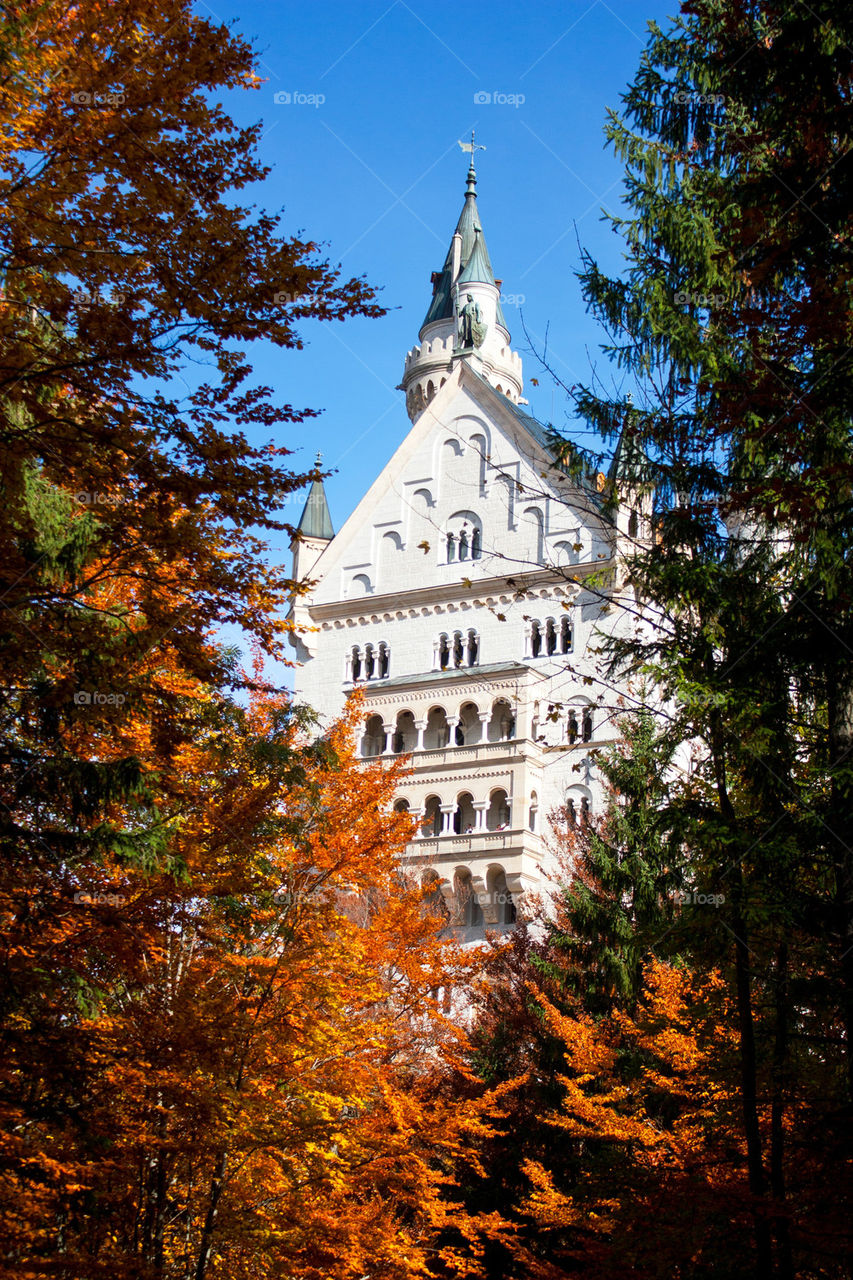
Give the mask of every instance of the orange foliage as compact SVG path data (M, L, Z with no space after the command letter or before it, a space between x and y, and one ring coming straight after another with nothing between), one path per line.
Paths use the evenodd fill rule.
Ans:
M226 745L218 734L201 735L184 764L198 782L197 802L174 824L172 854L187 868L184 880L145 874L113 862L43 880L39 934L29 936L11 885L4 890L4 909L13 913L3 975L12 985L27 970L55 975L48 994L39 986L21 1000L4 1045L2 1083L7 1137L2 1157L4 1274L19 1276L264 1277L426 1276L440 1257L446 1274L476 1274L476 1266L442 1238L459 1223L449 1186L451 1165L488 1131L483 1108L449 1093L446 1073L459 1059L462 1035L441 1013L440 989L463 980L472 961L437 939L435 923L399 873L397 858L411 834L410 818L390 811L399 767L360 766L349 755L359 708L355 704L325 742L312 746L286 725L280 701L261 698L236 718Z

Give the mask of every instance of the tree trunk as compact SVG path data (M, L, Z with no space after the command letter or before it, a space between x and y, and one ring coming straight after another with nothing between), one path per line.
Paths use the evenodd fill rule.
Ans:
M199 1251L194 1280L204 1280L212 1253L216 1222L220 1200L224 1186L224 1180L227 1164L227 1155L224 1151L218 1158L215 1172L211 1182L208 1208L200 1242Z

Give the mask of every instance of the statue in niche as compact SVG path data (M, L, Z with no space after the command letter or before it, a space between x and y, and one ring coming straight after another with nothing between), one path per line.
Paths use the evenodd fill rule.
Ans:
M459 340L461 348L480 348L486 336L487 326L482 319L482 314L479 305L470 293L466 295L466 302L460 312L459 327Z

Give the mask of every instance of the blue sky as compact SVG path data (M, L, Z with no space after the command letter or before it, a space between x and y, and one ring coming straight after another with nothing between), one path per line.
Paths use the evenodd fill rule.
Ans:
M505 1L425 4L415 0L315 0L309 5L291 0L245 0L237 14L200 2L199 9L235 26L256 45L267 81L258 93L230 95L225 103L238 120L264 120L261 154L273 171L254 199L283 214L284 230L322 240L329 260L381 287L387 317L335 325L305 324L303 351L284 353L258 343L251 355L258 377L291 403L323 410L322 417L289 427L280 442L297 451L294 465L308 467L319 447L334 474L326 484L335 525L338 529L410 427L398 385L406 352L414 343L430 298L430 272L441 267L462 202L467 161L456 143L474 130L487 151L477 153L479 205L490 254L505 293L524 305L504 304L514 344L524 357L527 395L534 415L571 431L564 396L537 367L522 332L520 310L534 342L542 347L547 330L549 355L565 382L588 379L603 336L585 310L576 278L581 240L610 270L619 270L622 248L601 219L601 208L619 209L622 167L602 139L606 108L615 106L638 64L650 18L663 23L678 5L654 0L546 0L529 7Z

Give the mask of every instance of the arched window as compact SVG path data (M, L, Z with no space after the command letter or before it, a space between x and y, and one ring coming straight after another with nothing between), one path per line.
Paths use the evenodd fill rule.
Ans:
M628 528L628 536L633 539L638 538L639 522L637 510L632 510L629 517Z
M438 665L440 670L446 670L450 665L450 660L451 654L449 641L446 633L442 633L439 638L438 649Z
M449 914L442 890L440 877L434 869L430 868L424 871L421 880L421 885L425 909L432 914L446 920Z
M510 826L510 808L507 793L502 789L496 789L491 795L486 817L487 830L494 831L504 830Z
M476 816L473 806L473 796L467 792L463 792L457 798L457 805L453 822L453 829L456 834L470 834L474 831Z
M589 822L591 814L591 808L589 799L585 796L581 800L581 808L580 821L582 826L587 826Z
M456 906L455 921L459 926L466 927L478 926L483 924L483 914L475 891L471 874L469 870L464 868L457 871L454 880Z
M364 678L369 681L375 677L375 656L374 649L372 644L366 644L364 654Z
M437 836L441 835L442 824L441 801L439 796L433 795L428 797L425 803L421 828L424 836Z
M482 727L479 719L478 708L475 703L467 702L460 707L459 724L457 730L457 741L459 745L474 745L480 741Z
M403 798L399 798L394 803L393 809L395 813L409 813L410 809L409 801Z
M460 631L455 631L453 638L453 646L452 650L453 666L457 669L463 665L464 657L464 648L462 634Z
M360 650L358 646L353 646L351 653L351 678L354 683L362 677L362 666Z
M582 721L582 739L585 743L591 741L593 732L593 724L592 711L589 707L583 710Z
M536 659L541 655L542 649L542 638L540 626L538 620L533 620L531 624L530 638L531 650L531 656Z
M545 632L546 650L547 655L551 656L555 654L557 649L557 636L555 624L553 619L549 618L546 622Z
M467 636L466 654L468 667L477 665L479 656L479 639L475 630L469 629Z
M394 752L398 754L411 752L416 749L417 739L417 732L413 713L409 710L405 710L398 713L396 720L396 724L392 743Z
M570 826L575 826L577 823L577 818L575 804L573 798L569 797L566 801L566 813L567 821Z
M493 920L496 925L507 925L515 923L517 917L516 908L508 886L505 872L502 867L491 867L487 876L487 884Z
M446 714L444 707L432 707L428 713L424 739L424 750L435 750L445 748L449 743L449 728Z
M567 617L562 617L560 625L560 650L563 655L571 652L573 640L572 629L571 625Z
M572 709L568 711L567 732L568 740L570 744L574 744L578 740L579 730L576 711Z
M447 564L454 560L461 561L480 557L482 545L482 523L479 516L472 510L459 510L449 517L444 526L446 532Z
M504 699L499 699L494 703L488 727L488 740L494 742L511 740L515 735L515 719L510 703Z
M386 737L382 717L378 715L372 715L367 720L363 737L361 752L363 757L367 758L381 755L385 748Z
M531 796L529 810L529 820L528 825L531 832L535 832L537 828L538 812L538 799L536 791L532 791Z
M390 650L386 642L380 642L378 649L377 676L380 679L388 678L390 662Z

